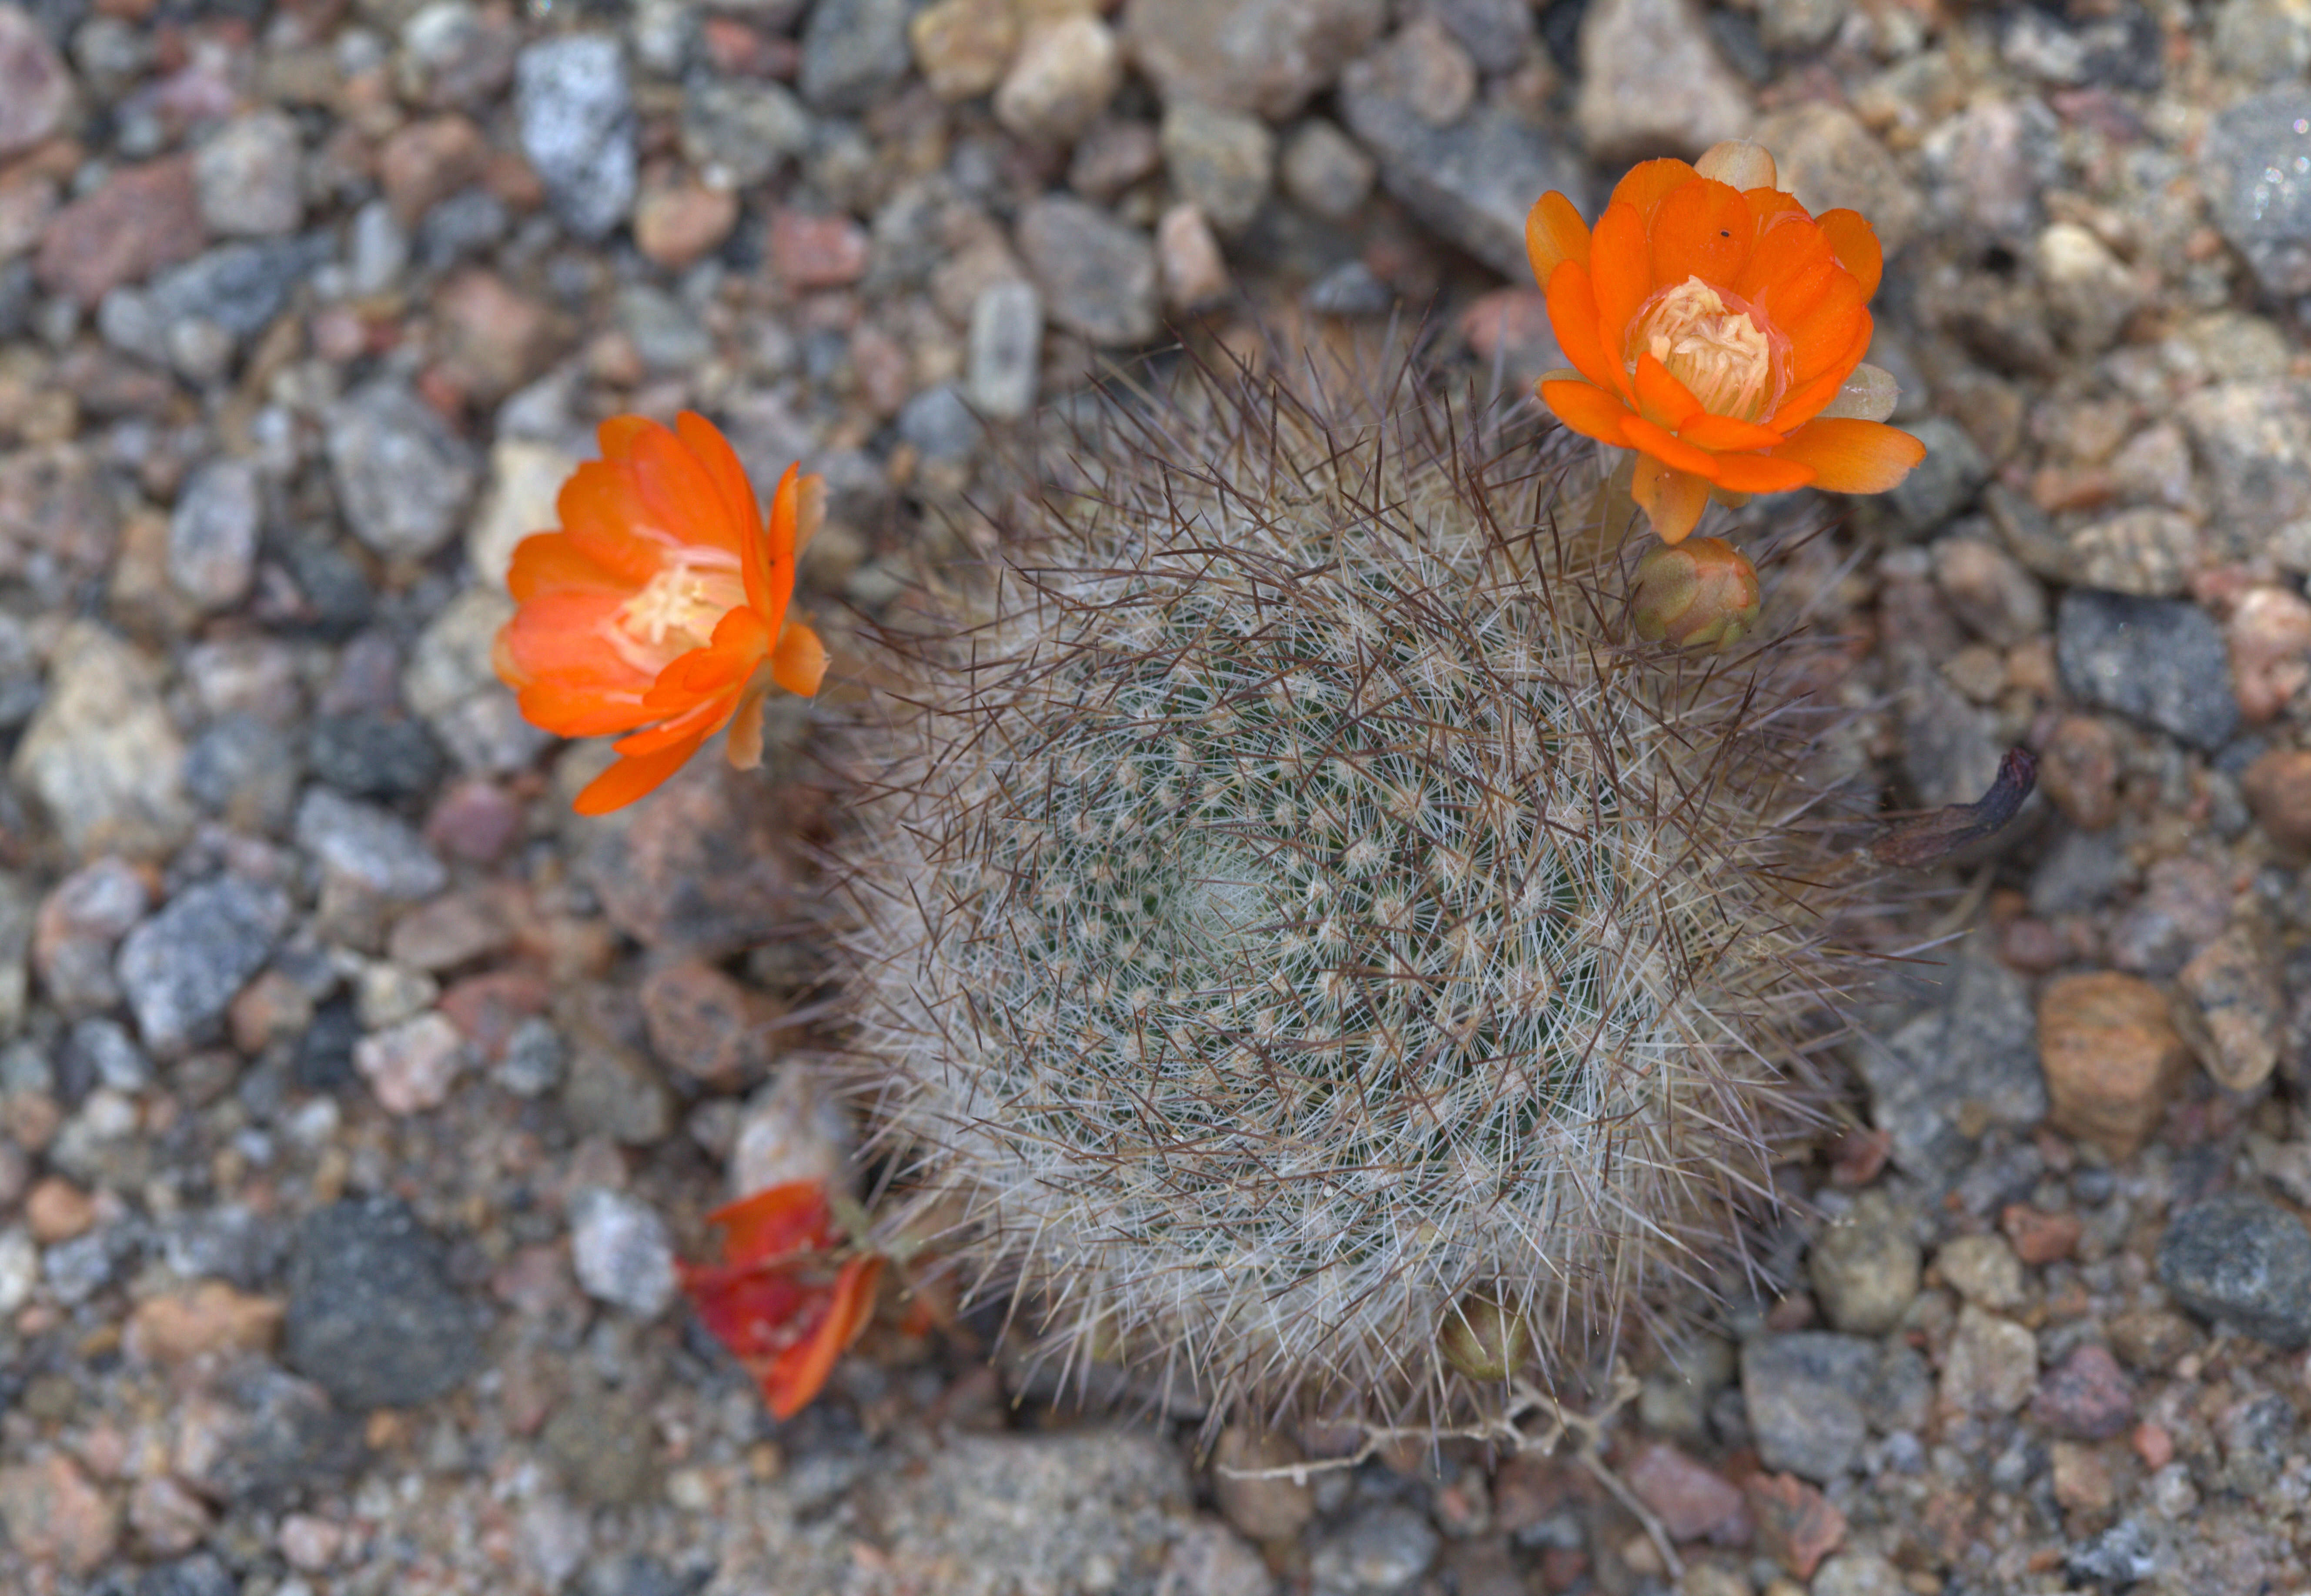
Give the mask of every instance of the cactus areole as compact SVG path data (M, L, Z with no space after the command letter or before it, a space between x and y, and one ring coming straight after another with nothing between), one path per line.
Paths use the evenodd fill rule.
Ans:
M1564 456L1469 436L1469 417L1384 371L1377 382L1202 378L1170 398L1123 407L1056 450L1064 484L1024 495L985 580L923 597L931 622L893 632L894 667L912 678L854 745L866 799L841 842L857 1067L912 1217L942 1230L970 1291L1015 1298L1014 1327L1071 1372L1101 1361L1257 1424L1311 1412L1388 1425L1444 1426L1499 1412L1513 1389L1574 1385L1682 1282L1708 1275L1772 1192L1768 1164L1817 1096L1818 1022L1846 971L1824 941L1833 911L1805 881L1822 854L1807 773L1815 723L1764 653L1696 665L1621 634L1626 560L1580 550Z

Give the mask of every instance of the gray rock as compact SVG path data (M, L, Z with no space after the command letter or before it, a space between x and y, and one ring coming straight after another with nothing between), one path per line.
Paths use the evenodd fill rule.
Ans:
M1386 0L1127 0L1122 22L1126 43L1140 67L1157 84L1166 100L1188 100L1281 121L1291 117L1377 37L1387 16Z
M2213 40L2215 57L2227 70L2257 83L2301 78L2307 67L2311 67L2311 8L2298 0L2224 0L2214 9Z
M912 396L901 409L894 422L899 436L929 459L955 459L967 455L979 440L983 429L953 384L941 383Z
M239 1507L272 1511L302 1499L305 1493L338 1489L362 1461L364 1449L359 1420L333 1408L326 1392L317 1384L293 1376L270 1363L252 1361L231 1368L221 1382L223 1405L218 1446L190 1469L187 1481L211 1498Z
M282 312L298 284L335 254L334 241L324 233L291 239L227 244L157 275L142 290L115 290L100 308L100 327L112 342L122 344L121 332L139 327L151 328L149 336L165 338L188 323L206 323L221 330L236 344L266 329ZM153 353L150 344L137 353Z
M2149 1533L2136 1519L2127 1517L2095 1536L2070 1547L2063 1564L2070 1574L2079 1578L2101 1583L2113 1589L2127 1587L2158 1572L2162 1559Z
M1318 1536L1310 1553L1310 1567L1317 1596L1397 1596L1415 1589L1435 1559L1440 1545L1440 1536L1426 1516L1407 1504L1392 1503L1355 1514L1345 1525Z
M2311 1234L2290 1212L2246 1193L2219 1196L2179 1213L2170 1222L2158 1249L2158 1269L2160 1282L2177 1301L2202 1318L2229 1324L2266 1343L2290 1348L2311 1343Z
M772 177L783 162L800 157L809 149L813 125L809 114L780 85L716 77L685 87L680 134L685 155L707 177L722 179L734 188L749 188Z
M996 421L1017 420L1033 409L1039 388L1043 318L1042 298L1033 284L1013 277L990 284L980 292L972 306L968 343L967 390L971 405L982 414Z
M1530 277L1523 240L1524 220L1537 196L1551 188L1567 193L1578 205L1585 204L1587 189L1583 169L1569 150L1499 106L1483 101L1451 126L1436 126L1420 115L1385 51L1356 63L1343 74L1339 101L1348 126L1378 159L1382 185L1453 242L1513 280Z
M303 775L301 753L282 730L253 714L233 713L222 717L196 737L185 754L182 768L184 789L205 811L231 819L234 824L259 832L277 832L288 824Z
M2163 35L2158 22L2142 5L2122 0L2088 20L2071 23L2035 7L2017 7L2008 17L2000 48L2008 64L2048 83L2072 86L2098 85L2155 92L2162 83Z
M1881 1352L1875 1342L1860 1337L1810 1331L1757 1337L1744 1345L1741 1356L1741 1390L1759 1455L1767 1467L1825 1483L1843 1476L1853 1466L1870 1428L1865 1401L1879 1375Z
M2270 554L2274 533L2311 515L2311 382L2283 378L2263 380L2228 382L2202 388L2185 399L2180 412L2204 482L2211 491L2213 514L2203 532L2206 555L2212 559L2261 559Z
M1759 8L1759 37L1766 48L1774 51L1792 52L1810 50L1826 44L1836 32L1851 11L1850 0L1764 0Z
M910 71L913 63L905 31L911 7L906 0L815 0L802 35L798 83L804 100L820 111L848 116L867 111L891 92Z
M317 780L353 797L388 800L428 796L441 777L443 763L440 753L423 723L365 711L316 718L307 745L307 767Z
M1722 58L1700 13L1686 0L1594 0L1582 19L1580 32L1581 76L1574 113L1591 158L1609 168L1662 153L1695 156L1716 142L1744 135L1752 118L1749 92Z
M580 1045L570 1060L558 1097L563 1113L580 1134L601 1137L624 1146L649 1147L663 1139L674 1128L674 1108L664 1081L637 1054L604 1046Z
M1381 281L1363 261L1351 259L1334 267L1311 284L1302 298L1308 310L1322 314L1340 316L1374 316L1386 313L1395 304L1395 292Z
M184 749L160 695L157 670L144 653L92 621L76 621L67 627L51 658L48 693L15 751L10 772L19 788L39 801L71 850L83 859L111 848L132 853L161 852L181 839L192 820L182 789Z
M116 975L135 1016L145 1045L159 1053L172 1054L198 1040L219 1022L240 988L263 966L289 920L289 905L278 892L230 876L187 888L124 938L116 964Z
M116 1092L130 1095L149 1089L155 1083L153 1064L120 1024L108 1018L92 1017L78 1021L69 1033L65 1051L67 1069Z
M589 1295L650 1320L658 1317L670 1305L678 1289L671 1237L661 1217L646 1203L624 1193L590 1186L580 1191L571 1203L572 1264L580 1286Z
M1910 1219L1881 1190L1862 1192L1848 1213L1834 1220L1815 1239L1809 1261L1810 1278L1827 1317L1835 1330L1850 1334L1879 1335L1894 1329L1918 1294L1921 1278L1921 1252Z
M263 508L256 470L245 460L220 459L200 467L187 484L170 517L167 565L173 587L205 610L225 609L246 597L253 577Z
M1491 74L1513 72L1530 56L1538 39L1532 8L1525 0L1431 0L1430 10L1452 35L1479 68Z
M2243 255L2267 293L2289 296L2311 292L2311 89L2295 83L2250 97L2215 117L2202 147L2202 179L2217 227Z
M2056 611L2056 658L2065 688L2079 699L2145 722L2194 747L2212 751L2228 743L2239 728L2240 712L2232 689L2227 650L2219 626L2206 613L2188 602L2141 598L2075 588L2062 596Z
M536 41L521 49L516 67L516 116L521 147L564 225L582 238L600 239L626 219L638 187L635 114L624 53L616 39L600 34L575 33Z
M702 319L682 299L648 283L633 283L619 290L615 307L618 324L631 340L644 366L656 372L676 372L701 364L714 354L714 342Z
M605 1391L589 1381L560 1402L540 1437L541 1447L579 1500L601 1507L632 1506L644 1501L658 1488L658 1467L653 1425L632 1391Z
M1888 258L1898 253L1913 234L1924 213L1924 201L1892 153L1853 114L1837 107L1810 100L1763 118L1746 135L1765 145L1776 157L1779 186L1792 193L1814 214L1844 206L1865 211Z
M387 558L423 559L455 535L480 483L480 465L474 450L405 386L380 379L331 406L327 421L327 449L341 508L357 537Z
M1275 139L1265 123L1257 118L1182 100L1168 107L1160 128L1160 146L1174 193L1200 210L1216 231L1231 236L1249 226L1271 191L1276 159Z
M1989 464L1969 433L1959 424L1943 416L1931 416L1906 429L1928 446L1924 458L1894 488L1884 494L1855 501L1862 519L1885 527L1896 535L1917 539L1939 529L1965 511L1991 478Z
M136 1577L132 1596L237 1596L240 1583L216 1557L207 1552L200 1552L144 1568Z
M434 895L447 885L449 873L414 830L387 811L350 799L323 786L308 789L294 817L297 845L318 859L327 870L344 876L376 895L390 900L415 901Z
M271 237L296 232L304 219L301 181L301 144L296 122L283 111L267 108L240 117L226 124L195 153L194 175L201 216L213 233L229 237Z
M1976 1138L1988 1125L2034 1126L2048 1110L2037 1054L2036 1014L2025 984L1977 941L1970 943L1942 968L1943 997L1879 1043L1867 1041L1856 1050L1856 1061L1871 1095L1873 1121L1893 1136L1892 1157L1902 1168L1924 1178L1946 1182L1956 1178L1974 1156Z
M1311 213L1329 220L1344 222L1355 215L1366 201L1377 174L1376 162L1334 123L1322 118L1310 118L1298 126L1286 142L1280 162L1280 179L1287 196Z
M1050 318L1100 344L1135 344L1151 340L1157 332L1157 269L1154 249L1146 236L1096 208L1068 197L1046 197L1026 207L1017 229L1020 250L1042 288Z
M319 1384L340 1405L356 1409L414 1407L458 1388L481 1365L485 1313L449 1283L445 1246L397 1199L342 1200L310 1216L299 1229L292 1257L283 1338L288 1365Z
M2104 905L2132 876L2132 867L2112 830L2089 833L2065 827L2045 850L2028 886L2030 913L2044 919L2089 912Z

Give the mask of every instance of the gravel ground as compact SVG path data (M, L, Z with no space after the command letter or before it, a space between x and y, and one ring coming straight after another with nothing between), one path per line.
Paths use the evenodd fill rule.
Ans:
M0 1589L116 1596L1025 1592L1949 1596L2077 1591L2288 1596L2311 1588L2311 8L2299 0L1957 7L1923 0L658 0L514 8L498 0L0 0ZM1995 858L1939 879L1917 919L1958 931L1853 1048L1860 1129L1791 1178L1816 1217L1774 1237L1787 1292L1725 1306L1714 1336L1646 1365L1603 1455L1674 1543L1680 1571L1592 1471L1447 1446L1288 1480L1217 1474L1191 1428L1055 1414L978 1342L876 1332L814 1408L778 1425L678 1302L673 1270L717 1200L840 1150L805 1090L813 955L786 935L811 888L795 842L817 824L804 705L778 707L763 776L701 764L645 806L594 822L568 808L603 756L527 728L488 667L508 558L609 414L709 411L763 477L800 457L832 485L805 597L833 648L896 591L895 555L976 529L968 500L1005 428L1191 316L1317 327L1426 317L1443 361L1514 387L1559 362L1522 258L1522 214L1545 188L1599 196L1628 160L1750 135L1803 199L1863 209L1889 248L1876 350L1930 458L1880 501L1776 501L1775 526L1835 528L1773 571L1856 637L1856 728L1897 806L1971 798L2014 742L2042 751L2044 797ZM1224 1459L1277 1464L1297 1454L1229 1435Z

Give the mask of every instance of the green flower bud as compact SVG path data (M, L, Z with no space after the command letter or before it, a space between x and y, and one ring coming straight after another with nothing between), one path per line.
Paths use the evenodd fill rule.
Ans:
M1444 1314L1438 1330L1438 1352L1450 1366L1474 1380L1489 1381L1504 1379L1526 1360L1531 1349L1529 1326L1523 1313L1512 1312L1487 1292L1470 1292Z
M1753 630L1761 610L1761 591L1754 563L1722 538L1694 537L1677 545L1655 547L1639 561L1633 581L1632 611L1635 633L1645 641L1667 641L1678 647L1718 651L1729 649Z

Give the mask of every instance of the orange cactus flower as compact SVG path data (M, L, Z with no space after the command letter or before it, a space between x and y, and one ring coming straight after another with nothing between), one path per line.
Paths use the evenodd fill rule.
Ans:
M1692 531L1711 497L1786 491L1809 484L1842 493L1878 493L1896 485L1925 453L1918 440L1882 423L1895 399L1891 377L1862 362L1873 330L1867 304L1881 276L1882 252L1870 223L1851 209L1813 215L1777 187L1773 157L1753 143L1720 144L1695 165L1671 159L1640 163L1620 181L1592 233L1562 193L1546 194L1527 218L1527 249L1561 347L1574 369L1542 379L1538 397L1571 430L1638 452L1632 493L1662 541L1674 545Z
M776 1417L789 1419L818 1395L839 1357L862 1333L871 1315L885 1258L859 1252L835 1262L843 1241L833 1222L824 1182L798 1181L770 1187L717 1210L708 1218L726 1227L721 1265L682 1269L684 1284L707 1329L749 1370Z
M766 521L736 452L711 423L685 412L672 430L639 416L613 417L598 429L603 459L579 467L557 497L560 529L527 537L517 548L507 580L519 609L497 637L495 664L530 722L562 737L617 735L620 760L579 794L574 807L591 815L627 806L661 785L714 733L729 725L728 756L734 767L754 768L762 754L761 704L772 685L807 696L818 688L828 658L816 633L788 615L798 559L822 521L824 482L790 466L779 481Z

